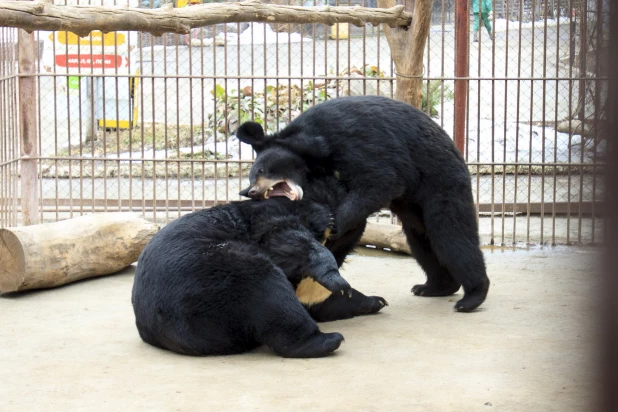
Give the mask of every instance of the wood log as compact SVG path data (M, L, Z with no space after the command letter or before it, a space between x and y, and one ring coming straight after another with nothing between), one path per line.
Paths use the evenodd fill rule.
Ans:
M374 223L368 222L365 230L359 242L360 245L372 245L379 249L383 249L387 248L392 251L404 253L408 254L412 254L401 227L396 225L390 224Z
M110 212L77 217L57 222L20 227L0 228L0 293L54 287L82 279L114 273L130 265L137 260L142 250L158 230L158 225L149 222L132 213Z
M84 38L93 30L99 30L105 33L113 31L142 31L158 36L167 32L188 34L191 29L222 23L246 22L285 23L320 23L331 25L338 23L350 23L360 27L369 22L374 25L383 24L394 27L410 25L412 15L404 11L404 5L395 5L388 9L361 7L337 6L306 7L266 4L254 0L234 3L212 3L174 9L170 4L157 9L119 7L83 6L59 6L43 1L36 2L24 1L0 2L0 27L17 27L28 31L39 30L64 30L73 32Z

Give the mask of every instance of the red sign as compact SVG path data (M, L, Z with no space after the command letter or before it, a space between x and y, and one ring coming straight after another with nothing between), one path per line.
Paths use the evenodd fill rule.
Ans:
M113 68L121 67L123 64L123 56L113 55L106 55L104 56L100 54L87 55L69 54L61 54L55 56L55 62L57 66L72 68L90 69Z

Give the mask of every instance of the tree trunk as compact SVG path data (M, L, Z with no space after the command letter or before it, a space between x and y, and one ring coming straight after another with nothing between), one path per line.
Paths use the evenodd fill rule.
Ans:
M397 74L396 87L396 99L422 109L422 84L424 51L429 31L431 20L432 0L414 0L413 18L410 27L391 27L383 24L383 29L390 47L392 58L395 64ZM379 8L391 8L395 6L395 0L377 0Z
M4 293L32 289L53 287L87 278L114 273L128 266L137 260L142 250L158 230L158 226L140 218L133 213L112 212L83 216L53 223L0 229L0 293Z

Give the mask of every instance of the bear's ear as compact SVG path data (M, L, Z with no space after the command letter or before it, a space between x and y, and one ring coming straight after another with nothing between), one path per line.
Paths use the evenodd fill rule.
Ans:
M236 136L241 142L246 143L251 145L256 152L262 149L266 141L266 137L264 131L262 127L259 123L251 121L247 121L238 128L236 132Z
M249 188L244 189L239 192L239 195L245 197L249 197L248 193L251 188L252 187L247 187Z
M294 152L303 157L314 159L323 159L329 156L330 152L329 146L326 140L323 136L315 136L302 133L285 139L281 139L280 142Z

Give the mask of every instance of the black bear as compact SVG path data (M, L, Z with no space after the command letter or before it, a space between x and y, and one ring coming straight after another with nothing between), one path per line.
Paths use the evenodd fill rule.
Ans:
M333 216L329 202L321 203L308 199L296 203L285 197L276 197L267 201L240 201L191 213L174 220L154 236L139 257L132 294L132 300L137 328L142 339L152 345L187 355L223 355L243 352L264 344L283 357L323 357L338 348L344 337L338 333L321 333L315 321L328 321L377 312L387 304L381 297L368 297L355 290L340 276L337 264L331 252L322 245L332 224ZM338 190L323 191L330 196Z
M348 192L336 211L335 230L326 244L340 265L364 231L367 217L384 207L389 207L399 218L413 254L426 273L427 282L412 288L413 294L423 296L442 296L454 294L462 285L465 293L455 306L456 310L466 312L474 310L485 300L490 285L480 244L469 171L462 156L447 133L423 112L405 103L384 97L363 96L338 98L313 106L278 133L266 136L260 123L244 122L236 132L238 140L252 145L258 156L250 172L250 186L240 194L257 199L272 195L273 184L302 195L317 181L328 176L336 176ZM304 167L310 171L304 177L297 173ZM292 166L300 156L302 164Z

